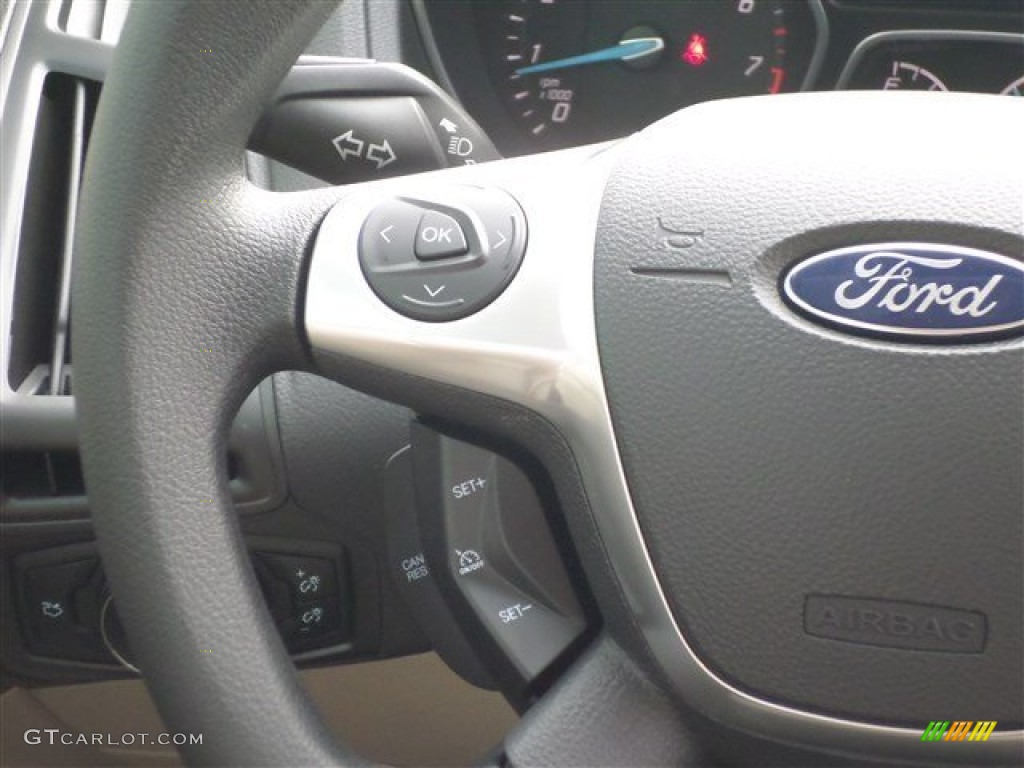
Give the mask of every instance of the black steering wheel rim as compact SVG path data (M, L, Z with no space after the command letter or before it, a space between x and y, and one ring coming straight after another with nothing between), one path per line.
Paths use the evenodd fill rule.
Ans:
M191 760L220 764L354 764L359 761L336 744L305 695L263 605L234 521L221 456L229 418L253 386L274 370L308 368L308 356L294 324L301 293L304 239L280 233L307 232L338 194L297 195L293 206L267 205L245 179L242 158L249 131L274 88L331 10L330 4L312 2L266 3L149 3L132 11L106 84L87 163L75 280L75 321L82 358L80 408L83 445L99 543L118 604L143 670L166 721L181 730L207 734L207 745L190 756ZM234 304L252 323L227 325L216 318L225 304ZM206 597L221 596L206 609L171 610ZM152 592L127 586L142 581L154 583ZM168 221L190 222L174 232L164 228ZM183 487L169 478L190 478ZM233 84L226 99L223 84Z

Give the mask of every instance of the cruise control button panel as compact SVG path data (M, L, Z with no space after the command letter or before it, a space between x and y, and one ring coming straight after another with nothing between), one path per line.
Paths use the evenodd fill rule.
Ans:
M445 436L415 422L411 430L420 520L419 527L429 562L437 566L438 583L456 614L475 623L508 671L503 677L506 687L523 690L567 651L587 630L586 616L557 545L541 499L530 479L516 463L483 448Z
M420 627L428 637L434 650L456 673L475 686L491 690L496 689L496 683L474 649L473 644L451 612L435 576L436 565L428 562L420 534L410 446L391 457L387 463L383 488L388 520L388 560L394 582Z
M297 654L345 645L351 640L352 630L350 625L351 589L347 579L346 555L344 551L331 545L304 541L290 542L260 537L249 537L256 575L271 613L290 652Z
M260 556L277 578L285 582L293 599L300 601L336 594L338 590L334 561L327 557L263 552Z
M439 322L456 320L477 312L499 296L515 276L525 252L527 234L525 218L520 207L509 194L500 189L471 187L452 187L440 195L427 199L412 197L396 197L380 202L365 220L360 234L359 255L362 270L373 291L387 306L403 315L420 321Z

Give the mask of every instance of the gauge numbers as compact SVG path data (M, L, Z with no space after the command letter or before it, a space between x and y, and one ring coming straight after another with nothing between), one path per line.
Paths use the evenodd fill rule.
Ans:
M908 61L892 61L891 73L886 79L883 85L883 90L911 90L948 91L947 86L934 74L929 70Z
M931 30L925 29L876 33L863 40L854 51L838 79L836 87L841 90L854 89L912 90L940 92L962 92L1024 96L1024 79L1021 75L1024 61L1024 34L993 31L959 30Z

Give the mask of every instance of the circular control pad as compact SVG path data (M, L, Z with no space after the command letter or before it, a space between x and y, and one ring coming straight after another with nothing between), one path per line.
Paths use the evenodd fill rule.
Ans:
M526 221L519 204L503 190L472 187L453 187L429 199L396 197L380 203L369 215L362 226L359 242L360 265L368 282L378 297L393 310L416 320L438 322L455 320L473 314L494 300L508 285L521 264L526 245Z

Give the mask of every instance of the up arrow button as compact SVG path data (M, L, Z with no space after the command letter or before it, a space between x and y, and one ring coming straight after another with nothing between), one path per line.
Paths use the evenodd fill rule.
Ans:
M464 232L458 223L451 216L435 211L427 211L421 218L415 240L415 256L421 260L433 260L459 256L467 252L468 248Z

